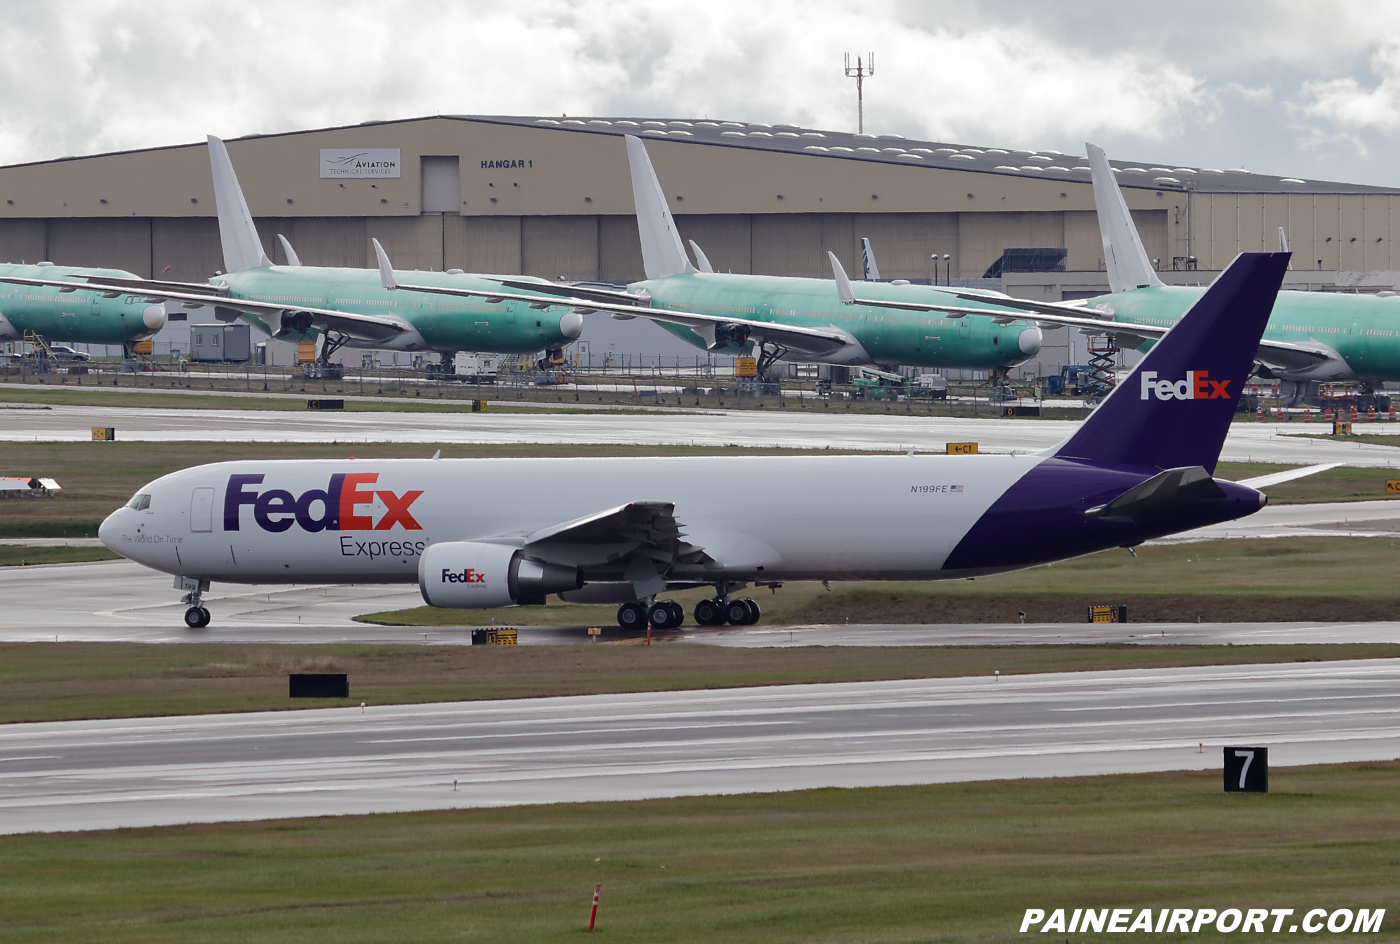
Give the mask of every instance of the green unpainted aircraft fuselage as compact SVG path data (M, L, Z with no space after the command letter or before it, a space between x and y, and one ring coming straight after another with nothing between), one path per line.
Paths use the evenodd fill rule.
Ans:
M977 315L954 318L942 314L884 310L868 306L842 304L832 280L719 273L688 273L629 284L628 292L647 291L652 297L652 307L826 329L833 327L849 333L862 350L850 345L824 358L793 354L794 360L852 364L878 364L992 370L1022 363L1038 351L1041 336L1033 321L1019 319L1003 325ZM925 302L936 287L875 282L859 282L859 295L874 300ZM662 327L689 343L705 349L706 340L687 326L658 322ZM752 349L752 343L714 349L727 354L742 353ZM988 295L986 305L996 307L995 295ZM953 300L958 305L977 304Z
M0 341L22 340L26 332L33 332L48 341L111 345L127 344L153 335L166 321L163 307L152 304L139 295L123 294L111 298L103 297L103 293L80 289L68 291L58 287L21 285L0 283ZM122 270L46 265L0 264L0 276L40 279L59 279L69 276L98 276L136 280L136 275Z
M1263 339L1302 345L1324 345L1336 351L1343 363L1329 362L1301 379L1383 381L1400 380L1400 297L1294 291L1282 291L1278 295ZM1170 328L1205 291L1202 287L1151 286L1088 299L1088 308L1109 305L1115 319ZM1140 350L1151 349L1151 340L1139 345Z
M484 298L469 298L384 288L378 270L304 266L271 266L215 276L212 283L228 285L230 297L283 304L293 313L299 304L365 315L397 316L411 328L395 339L350 345L394 350L481 351L508 354L532 353L567 343L577 337L561 329L560 321L568 314L570 306L553 303L543 295L539 310L527 303L507 301L493 304ZM401 283L422 286L499 290L499 283L467 274L413 271L396 273ZM244 319L275 335L282 327L261 316L243 315ZM317 331L284 333L289 340L311 339Z

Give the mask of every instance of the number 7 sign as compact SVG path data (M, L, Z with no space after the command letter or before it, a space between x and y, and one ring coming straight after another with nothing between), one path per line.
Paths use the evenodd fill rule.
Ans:
M1268 749L1264 747L1228 747L1224 747L1224 792L1268 792Z

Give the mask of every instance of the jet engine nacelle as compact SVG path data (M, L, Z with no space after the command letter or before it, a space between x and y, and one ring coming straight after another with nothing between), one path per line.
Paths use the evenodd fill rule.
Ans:
M304 335L312 329L313 316L310 312L289 310L284 310L277 313L277 330L273 333L273 337L280 338L292 335Z
M519 548L478 542L443 542L430 545L421 556L418 570L420 590L426 603L436 607L474 609L526 605L543 605L548 594L580 589L583 585L582 572L578 567L557 564L529 558Z
M731 324L718 324L714 330L715 343L713 349L718 349L726 347L742 348L747 342L749 337L749 330L747 326Z

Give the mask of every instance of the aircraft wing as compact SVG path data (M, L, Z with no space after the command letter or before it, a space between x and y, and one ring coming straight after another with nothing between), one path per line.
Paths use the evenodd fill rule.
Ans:
M540 309L560 304L587 313L598 311L607 312L622 320L638 317L689 327L704 338L708 347L713 348L729 341L759 340L772 343L797 352L818 355L828 354L850 343L849 335L836 328L812 328L773 322L676 310L641 307L644 300L628 295L632 302L606 301L599 296L621 294L584 289L576 293L566 286L542 286L536 283L513 283L532 292L548 290L548 295L559 298L557 302L541 296L467 288L450 288L435 286L417 286L395 282L394 287L401 290L484 298L489 302L519 301Z
M1000 308L986 308L944 304L934 301L908 302L858 299L838 260L832 257L837 278L838 292L843 303L902 310L945 313L954 319L973 315L991 318L994 322L1003 324L1018 320L1032 320L1043 326L1080 328L1089 333L1110 333L1123 337L1157 340L1167 333L1169 327L1113 320L1109 316L1076 306L1048 304L1019 299L997 298L994 303ZM1288 372L1303 370L1331 359L1336 354L1324 347L1261 339L1256 359L1268 367ZM963 300L987 301L986 297L967 293L948 292L950 296Z
M681 545L682 532L674 516L674 502L635 501L530 533L525 540L526 547L543 542L577 544L610 544L628 541L674 553Z
M123 294L137 295L154 304L169 301L179 301L192 308L214 307L219 320L232 320L232 314L226 317L218 312L225 310L259 316L271 316L269 323L276 326L273 337L294 333L303 333L313 328L335 331L357 340L376 342L390 340L408 328L399 318L353 313L307 306L289 306L285 304L229 297L218 293L219 287L93 277L81 282L0 276L0 282L58 288L62 291L91 290L112 297ZM175 289L161 286L181 286Z

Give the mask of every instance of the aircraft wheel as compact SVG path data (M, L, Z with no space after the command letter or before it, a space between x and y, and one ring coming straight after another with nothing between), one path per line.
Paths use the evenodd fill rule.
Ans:
M653 627L657 629L671 629L679 624L675 607L670 601L664 602L659 601L650 608L649 618Z
M745 601L736 599L729 602L724 609L724 617L726 622L737 626L750 624L750 611Z
M631 630L645 628L648 616L648 612L645 606L639 602L632 602L621 605L617 613L617 622L621 628Z
M211 619L211 615L208 610L202 607L190 607L185 614L185 622L189 628L202 628L208 625Z
M725 621L724 611L718 600L703 600L696 604L693 613L696 622L702 626L711 626L722 625Z
M742 625L754 625L760 620L761 612L759 605L752 599L746 598L741 601L747 609L749 614L746 622Z
M685 618L685 612L683 606L677 602L673 601L668 601L668 606L672 609L674 617L674 625L678 627L684 624Z

